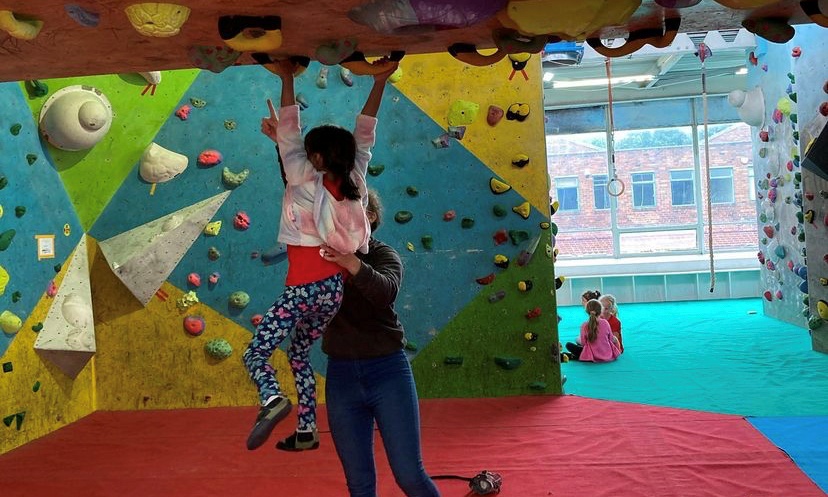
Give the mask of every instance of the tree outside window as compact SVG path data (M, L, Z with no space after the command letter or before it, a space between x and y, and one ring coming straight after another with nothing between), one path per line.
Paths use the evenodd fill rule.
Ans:
M558 211L577 211L579 208L578 181L578 177L561 177L563 178L555 178L557 199L559 203L559 207Z
M695 205L695 198L693 170L670 170L671 196L673 206L691 206Z
M654 173L650 172L644 173L634 173L631 175L632 179L633 205L634 208L647 208L655 206L655 192Z
M607 189L608 179L608 175L592 175L593 185L593 193L595 208L597 210L605 210L610 208L610 197Z
M723 168L711 168L710 173L710 190L711 200L713 204L730 204L734 203L733 169L729 167Z

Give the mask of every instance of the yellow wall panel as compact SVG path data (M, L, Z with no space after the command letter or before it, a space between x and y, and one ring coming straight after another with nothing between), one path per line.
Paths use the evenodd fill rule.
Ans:
M165 282L162 288L168 295L166 302L154 296L145 309L111 271L99 250L92 263L93 291L98 349L96 356L98 403L99 410L132 410L254 405L258 404L256 390L241 360L241 355L252 337L250 331L227 319L201 303L181 311L175 303L185 292ZM285 393L296 400L296 391L285 353L278 349L272 360ZM218 361L208 356L204 349L206 342L216 338L225 338L234 349L229 358ZM196 337L189 335L183 328L183 319L190 314L203 316L206 324L203 334ZM320 402L324 402L324 380L317 375Z
M407 56L401 61L402 78L394 85L444 129L448 127L447 117L452 103L458 100L473 102L479 105L479 113L474 123L467 125L465 134L461 141L452 140L451 146L463 145L499 177L508 183L537 209L545 213L549 211L548 179L546 156L544 118L540 59L538 55L532 55L523 71L514 70L508 57L492 65L481 67L467 65L446 54L432 54L419 56ZM506 111L513 103L527 103L530 107L530 115L522 122L504 118L495 126L488 125L486 119L489 106L494 105ZM517 154L526 154L531 161L523 169L512 165L512 159ZM537 185L548 185L541 188Z
M18 413L25 412L19 431L15 419L8 428L5 424L0 424L0 453L6 452L81 419L95 410L94 357L84 368L74 380L65 375L60 369L40 357L33 347L37 336L32 327L44 321L53 301L45 292L2 357L0 363L12 363L12 372L0 373L0 419ZM66 271L65 267L53 280L59 285ZM39 382L39 389L35 392L34 387ZM71 253L67 261L72 259Z

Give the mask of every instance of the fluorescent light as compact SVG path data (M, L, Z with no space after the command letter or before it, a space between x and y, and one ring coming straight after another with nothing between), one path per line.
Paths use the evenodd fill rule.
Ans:
M554 77L554 73L550 72L546 71L548 72L544 72L543 79L544 82L551 82Z
M748 73L748 69L745 67L741 67L743 68L740 68L733 74L738 75L744 75Z
M595 86L607 86L607 78L595 78L593 79L587 79L568 81L555 81L553 84L553 88L569 88ZM613 85L617 85L630 83L647 82L651 81L655 79L654 75L646 74L648 75L639 75L612 77L610 80Z

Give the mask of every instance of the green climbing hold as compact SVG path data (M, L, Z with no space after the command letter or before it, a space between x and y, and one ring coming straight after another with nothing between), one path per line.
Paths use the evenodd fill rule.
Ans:
M53 266L55 273L60 273L60 272L62 268L62 264L58 263Z
M232 347L228 341L224 339L215 339L208 341L205 345L205 351L212 358L221 360L229 357L232 353Z
M789 99L795 103L797 102L797 93L795 92L793 92L789 94Z
M385 166L381 164L373 165L373 164L368 166L367 171L369 175L374 176L378 176L384 171L385 167Z
M32 165L37 161L38 157L36 154L31 154L31 153L26 155L26 158L28 165Z
M37 333L43 329L43 323L41 322L39 322L32 326L32 331Z
M33 386L32 389L33 392L37 392L39 391L41 387L41 383L40 381L36 381Z
M507 210L505 206L498 204L497 204L493 206L493 214L497 217L501 218L506 216L508 211Z
M19 431L21 428L25 415L25 411L22 411L11 415L9 415L3 418L3 423L8 427L10 427L12 423L16 421L16 429Z
M201 108L206 107L207 103L205 100L197 98L192 97L191 99L190 97L190 103L194 106L192 107Z
M792 123L797 123L798 121L798 117L796 113L792 113L789 117Z
M409 211L399 211L395 214L394 218L397 223L404 224L408 222L413 218L413 214Z
M419 347L418 346L415 342L408 340L407 340L404 346L405 350L412 351L417 351Z
M461 221L461 227L464 229L469 229L473 227L475 223L475 222L473 218L463 218Z
M3 418L3 423L6 425L4 426L10 427L16 416L15 414L11 414L13 415L9 415Z
M444 364L449 365L462 365L463 363L463 357L461 356L446 356L444 359Z
M522 242L528 240L530 236L528 231L524 230L509 230L509 236L513 245L518 245Z
M508 370L512 370L517 368L521 365L522 361L520 358L510 357L503 357L499 356L494 358L495 363L502 368Z
M799 242L804 242L806 237L804 231L800 231L797 236Z
M16 233L15 229L10 229L0 234L0 251L5 251L10 245Z
M552 222L551 224L550 222L550 228L553 235L557 236L558 232L558 227L556 223Z
M13 366L12 362L4 362L2 365L2 369L4 373L9 373L13 371Z
M824 322L820 317L816 316L811 316L808 321L808 326L810 330L814 330L820 328L823 324Z
M10 127L10 131L13 136L18 136L22 128L22 126L20 123L16 123Z
M44 83L38 80L28 80L26 83L27 90L31 96L36 97L42 97L48 94L49 90L48 86Z
M406 192L409 196L414 197L418 196L419 192L417 188L413 186L409 186L406 188Z
M229 305L234 308L238 309L242 309L246 308L249 304L250 300L250 296L246 292L242 291L236 291L231 294L229 298Z
M431 235L423 235L421 238L421 242L423 247L428 250L431 250L433 247L433 239Z
M529 388L532 390L537 390L539 391L544 390L547 388L547 384L545 382L541 381L535 381L529 384Z
M795 213L795 215L799 223L803 223L804 221L804 215L802 211L800 210ZM764 212L760 217L761 220L761 216L764 216L765 218L766 219L761 222L767 222L767 217Z
M15 303L19 302L22 298L22 294L20 291L16 291L12 293L12 297L11 298L13 303Z
M0 175L0 191L8 185L8 179L4 176Z
M20 218L24 216L26 212L26 207L24 206L16 206L15 209L15 214L17 218Z

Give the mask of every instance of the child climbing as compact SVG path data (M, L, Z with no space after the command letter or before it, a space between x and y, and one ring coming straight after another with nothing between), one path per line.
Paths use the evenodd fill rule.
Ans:
M366 252L371 229L364 209L367 202L366 173L375 139L376 119L387 79L397 69L398 63L382 59L375 64L387 66L386 70L374 75L374 83L352 133L338 126L324 125L312 129L302 138L294 88L294 75L299 67L291 60L277 61L263 65L282 79L281 104L278 118L272 104L268 99L270 116L262 119L262 132L277 144L285 190L283 198L278 241L287 245L288 267L284 290L265 314L243 356L244 363L258 390L261 407L247 442L248 449L253 450L264 444L277 423L286 417L292 409L290 400L282 392L273 367L267 362L277 347L292 333L288 355L298 394L298 423L295 433L276 444L278 449L292 451L317 449L319 442L316 421L316 393L314 373L310 365L309 352L314 341L319 338L341 305L343 292L343 270L338 264L324 259L319 247L326 244L341 253Z
M620 354L620 350L614 343L609 323L600 316L602 309L601 303L593 298L586 303L585 310L589 316L588 321L583 322L580 329L580 337L577 343L567 342L566 347L574 359L582 361L601 362L609 362L615 360Z
M602 306L601 317L607 320L610 326L612 334L621 353L624 352L621 330L621 323L617 316L618 314L618 309L615 297L611 294L604 294L598 299Z

